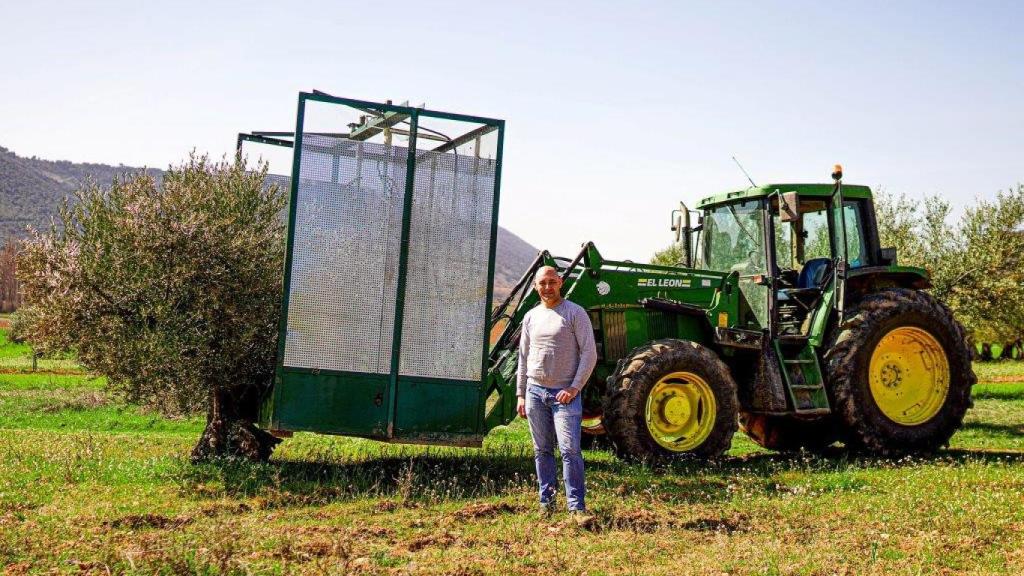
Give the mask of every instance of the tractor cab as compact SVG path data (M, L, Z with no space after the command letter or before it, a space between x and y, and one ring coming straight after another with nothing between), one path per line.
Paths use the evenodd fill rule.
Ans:
M830 301L833 308L842 308L842 301L833 297L835 291L842 295L848 271L880 264L882 260L875 231L870 189L864 186L844 186L837 180L835 184L776 184L751 188L705 199L698 206L702 224L696 227L695 268L738 274L743 301L739 326L753 330L769 330L772 336L810 336L815 313L828 309L822 303Z
M748 378L767 382L772 394L746 402L764 413L792 412L809 416L831 412L818 355L828 329L843 317L848 277L852 271L874 267L883 261L875 230L870 188L863 186L842 186L840 167L836 167L833 184L776 184L750 188L705 199L697 205L701 223L693 229L688 225L689 213L683 208L677 228L686 253L684 264L700 269L726 273L735 276L740 294L737 319L720 328L716 340L725 346L739 334L741 340L761 342L748 360L756 369Z

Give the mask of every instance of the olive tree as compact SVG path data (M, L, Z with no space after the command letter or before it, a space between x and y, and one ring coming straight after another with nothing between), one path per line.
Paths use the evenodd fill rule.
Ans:
M65 202L49 232L34 231L23 245L17 268L26 299L37 315L29 338L41 349L73 349L88 370L108 376L109 387L130 401L151 407L171 416L206 411L207 425L192 453L193 460L232 455L266 459L278 440L253 425L260 401L272 379L282 283L284 228L280 213L287 199L276 186L265 186L266 165L250 172L243 161L217 163L193 154L180 166L170 168L159 182L146 173L126 174L105 189L93 183L80 188L72 202Z
M923 267L929 270L933 285L932 292L949 306L977 341L1016 341L1024 331L1024 203L1024 185L1016 188L998 193L994 200L980 200L966 208L956 224L949 224L950 205L937 196L926 197L923 203L913 202L903 196L893 197L883 193L876 197L876 212L882 246L897 246L899 263Z
M966 209L960 222L955 239L962 246L963 256L951 260L948 301L966 326L974 332L977 340L984 341L1006 342L1018 339L1024 331L1024 186L1019 185L1013 189L1001 192L992 200L981 200Z
M922 202L910 200L904 195L893 196L880 189L874 199L880 245L886 247L896 247L898 264L922 267L928 270L933 284L932 293L943 301L948 301L953 282L958 274L957 269L965 255L965 246L956 240L958 232L955 226L949 223L951 208L947 201L936 195L926 196Z
M651 264L667 266L681 266L684 259L682 247L681 243L673 243L667 247L655 252L650 261Z

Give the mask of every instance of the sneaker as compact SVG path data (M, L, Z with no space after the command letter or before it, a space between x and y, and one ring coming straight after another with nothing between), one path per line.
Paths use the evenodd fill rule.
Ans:
M592 515L585 510L581 509L577 509L575 510L570 510L569 515L571 520L576 526L584 528L589 528L593 526L596 521L596 517Z
M554 501L549 502L544 502L540 503L539 514L542 520L547 520L553 517L556 511L556 506Z

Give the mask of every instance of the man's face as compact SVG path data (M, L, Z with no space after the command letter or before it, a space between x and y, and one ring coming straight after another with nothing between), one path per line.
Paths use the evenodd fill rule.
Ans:
M562 284L562 280L555 270L551 269L544 269L537 277L535 281L535 288L545 304L556 304L561 298L560 292Z

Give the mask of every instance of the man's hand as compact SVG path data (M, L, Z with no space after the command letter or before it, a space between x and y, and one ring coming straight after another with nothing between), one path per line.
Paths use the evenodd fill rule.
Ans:
M579 391L575 389L571 388L567 388L560 391L556 394L556 400L563 404L568 404L578 395Z
M526 405L525 398L520 396L517 401L517 412L520 417L526 418Z

